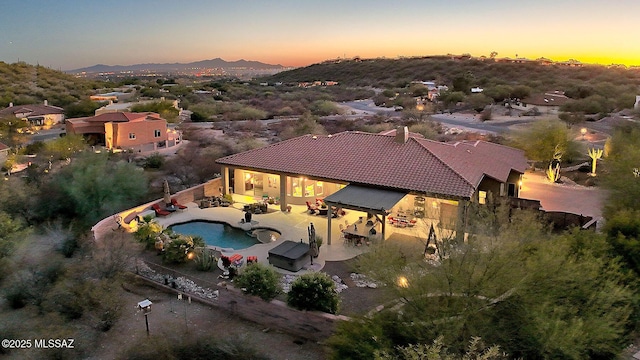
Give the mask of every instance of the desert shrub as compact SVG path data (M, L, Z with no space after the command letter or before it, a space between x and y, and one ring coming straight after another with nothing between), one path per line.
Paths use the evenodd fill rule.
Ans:
M182 337L168 341L165 336L152 338L145 338L127 350L122 358L133 360L181 359L206 359L229 360L243 359L252 360L266 360L269 358L260 354L257 349L245 343L241 340L227 340L213 339L209 337L196 338L190 337Z
M42 141L36 141L34 142L26 145L22 151L22 153L27 154L37 154L44 150L46 147L44 142Z
M162 155L158 153L155 153L145 158L144 162L142 166L146 169L159 169L164 165L165 159Z
M65 239L59 247L58 250L62 254L67 258L71 258L79 247L79 245L78 241L76 237L72 235L70 235Z
M196 248L205 246L202 237L178 236L177 238L173 238L169 243L165 245L165 250L163 253L163 262L170 263L183 263L187 261L189 253L194 252Z
M6 288L5 297L11 307L15 309L21 308L29 304L40 305L47 291L64 273L64 268L62 262L56 259L52 259L45 264L30 270L23 270L16 273L11 277L9 283Z
M281 291L279 282L280 276L272 267L256 263L247 266L234 280L237 287L242 288L243 291L249 294L258 296L264 300L269 301L276 297Z
M148 249L153 249L155 245L156 238L162 231L162 226L155 221L150 218L144 218L142 222L139 225L138 230L134 234L134 238L144 245Z
M310 273L299 276L291 285L291 289L287 295L287 304L299 310L310 310L321 311L335 314L338 310L340 300L336 290L335 282L325 273Z
M195 261L196 269L200 271L210 271L217 264L217 260L212 251L208 249L203 248L196 251Z

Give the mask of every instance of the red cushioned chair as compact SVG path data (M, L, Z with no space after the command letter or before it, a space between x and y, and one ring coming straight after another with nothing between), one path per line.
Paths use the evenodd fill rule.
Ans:
M156 214L156 216L165 216L170 215L170 212L165 210L162 210L159 206L158 204L153 204L152 207Z
M171 198L171 204L181 210L187 209L187 206L185 206L181 204L179 204L175 198Z

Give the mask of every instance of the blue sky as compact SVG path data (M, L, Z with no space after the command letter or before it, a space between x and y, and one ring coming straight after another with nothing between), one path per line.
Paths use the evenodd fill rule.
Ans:
M636 21L640 15L640 0L595 1L591 0L521 1L491 0L429 0L381 1L375 0L271 1L137 0L85 1L3 0L0 15L0 61L12 63L19 60L65 70L102 63L110 65L155 62L188 62L219 57L229 61L244 59L291 66L301 66L336 57L387 57L469 53L478 56L498 52L498 57L545 57L557 60L575 59L606 64L617 63L640 65L640 43Z

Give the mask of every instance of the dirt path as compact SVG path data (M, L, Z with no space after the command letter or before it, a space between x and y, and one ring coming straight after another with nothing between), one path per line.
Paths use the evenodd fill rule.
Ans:
M322 345L310 342L242 320L216 308L207 306L194 301L189 303L187 299L179 300L176 295L162 292L140 284L126 287L131 291L123 291L121 298L124 304L124 313L112 329L102 334L90 359L125 359L127 350L143 342L155 342L178 341L184 337L221 339L245 344L256 349L261 353L273 359L308 360L323 359L327 356ZM144 314L136 310L137 303L147 298L153 302L152 310L148 317L150 335L147 338Z

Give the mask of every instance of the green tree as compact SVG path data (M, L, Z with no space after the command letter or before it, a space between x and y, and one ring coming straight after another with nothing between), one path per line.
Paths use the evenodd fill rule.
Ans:
M444 91L446 92L441 92L439 98L438 96L438 100L442 102L446 108L450 108L455 105L459 102L463 101L465 97L465 93L460 91Z
M578 232L557 236L551 235L525 211L499 223L497 232L484 235L470 235L468 241L460 242L439 234L435 255L420 260L424 243L416 242L416 248L405 249L386 244L361 258L370 269L366 274L391 286L397 294L398 302L371 317L350 322L349 326L339 327L330 344L356 343L362 341L371 346L358 345L359 351L383 351L393 353L396 347L412 344L428 344L441 337L453 354L463 354L468 343L475 337L480 337L489 344L494 344L514 358L614 358L625 346L634 295L624 284L625 277L617 263L608 257L608 246L603 236ZM349 357L347 348L334 346L334 358ZM373 358L374 353L362 353L359 358ZM369 341L362 337L369 332Z
M25 144L27 141L27 136L24 132L25 129L29 127L29 122L17 118L13 116L6 116L0 118L0 141L4 143L10 147L13 147Z
M123 162L110 162L107 154L86 153L72 161L70 165L65 167L55 174L42 198L40 207L46 217L56 217L79 220L83 225L90 226L95 224L98 220L139 203L145 196L148 190L147 181L142 170L129 163Z
M492 104L492 98L482 93L478 93L476 94L472 94L466 97L465 102L473 108L478 113L485 109L486 106Z
M541 120L522 130L511 133L511 141L512 145L525 151L526 156L530 159L535 161L549 163L558 152L566 156L572 157L576 151L576 146L575 142L571 140L571 135L565 124L556 120Z
M276 297L281 292L280 281L280 276L276 270L272 267L258 263L246 266L234 279L234 284L245 292L252 295L258 296L264 300L269 301Z
M0 261L6 257L10 256L16 245L19 244L21 239L27 234L27 230L21 222L13 218L7 213L0 211Z
M287 304L299 310L304 310L321 311L334 314L337 313L340 301L340 299L337 293L335 284L331 278L325 273L309 273L299 276L291 285L290 291L287 294Z
M382 351L376 353L375 359L378 360L469 360L505 360L509 359L506 354L502 353L497 345L488 348L483 345L480 338L472 338L465 353L461 355L457 355L449 353L446 346L443 342L443 338L439 337L433 341L432 345L425 345L423 344L398 347L395 352Z
M49 155L56 159L64 159L71 158L73 154L77 153L85 148L86 144L82 135L69 134L67 135L45 143L45 152Z
M605 209L614 212L620 209L625 209L640 210L640 203L636 200L640 194L640 126L626 126L616 129L610 141L605 145L606 167L606 171L601 174L603 177L603 185L609 190L609 197ZM607 211L604 212L606 217Z
M172 101L154 101L156 102L151 102L139 104L132 106L131 111L136 112L153 112L159 114L163 118L169 122L176 122L178 119L179 111L174 105Z
M87 99L78 102L67 105L64 109L65 115L68 118L86 117L95 115L95 110L107 104L104 102L97 102Z

